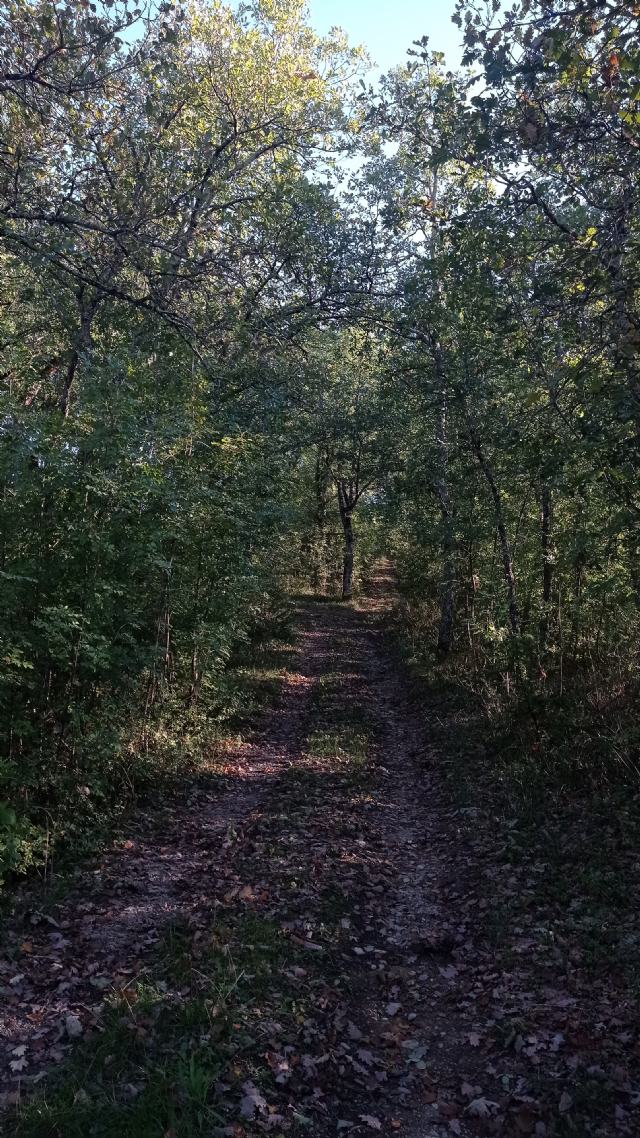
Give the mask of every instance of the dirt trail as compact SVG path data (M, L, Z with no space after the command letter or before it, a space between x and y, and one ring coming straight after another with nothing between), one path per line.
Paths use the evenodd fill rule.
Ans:
M81 872L64 900L45 915L33 910L8 932L8 950L0 963L4 999L0 1013L0 1081L8 1101L38 1082L68 1054L79 1037L100 1025L102 991L128 987L143 973L166 926L216 904L237 875L227 852L250 827L286 771L300 763L313 688L321 676L339 675L339 700L359 707L381 735L379 754L382 779L367 809L367 840L374 860L396 887L383 896L379 934L411 962L417 960L410 947L428 939L437 907L433 884L442 870L430 840L425 846L430 824L414 793L417 776L413 759L425 756L424 731L410 708L384 648L379 618L388 602L389 581L380 575L373 594L359 612L334 605L310 605L300 609L300 640L277 707L268 713L254 739L231 748L226 755L227 789L198 784L185 802L170 811L170 825L160 838L153 818L141 818L122 847L106 854L97 866ZM416 1050L435 1047L451 1054L452 1024L439 1007L448 994L438 966L423 961L414 978L426 986L422 999L427 1016L413 1012L412 1035L421 1035ZM419 1138L446 1133L436 1125L438 1109L417 1103L411 1126L405 1117L403 1133ZM370 1016L380 1016L365 982L362 995Z
M171 804L169 826L160 836L156 817L140 817L124 847L106 854L97 866L80 871L68 896L45 915L30 911L8 931L8 949L0 962L0 1081L8 1103L37 1084L102 1025L105 996L132 988L140 977L154 974L158 944L176 921L191 932L198 970L203 944L226 935L234 952L241 951L247 918L272 929L296 956L276 964L270 985L233 1013L245 1033L239 1052L215 1083L215 1103L230 1125L200 1130L171 1125L165 1133L248 1136L267 1132L332 1136L400 1133L401 1138L446 1138L476 1134L549 1136L575 1132L545 1121L538 1039L530 1035L508 1057L490 1034L496 998L512 1013L541 997L535 992L511 1000L511 976L495 972L491 949L476 941L475 919L485 900L463 874L477 872L430 746L427 721L389 647L384 623L394 585L390 568L383 564L368 596L354 607L310 602L299 607L299 643L277 706L266 714L251 740L228 748L224 783L200 781L186 798ZM573 1007L562 975L544 975L546 1006ZM570 1102L559 1065L548 1076L562 1115ZM553 1027L539 1036L551 1052L563 1044ZM633 1134L622 1126L599 1133Z
M104 856L97 865L78 874L62 904L41 914L37 895L27 892L19 901L20 919L2 931L6 954L0 960L0 1095L11 1098L40 1078L52 1064L59 1063L71 1049L73 1038L100 1021L100 991L129 984L145 968L145 959L170 923L186 919L202 905L211 906L224 876L222 861L236 831L246 825L270 786L299 756L310 692L323 664L312 612L305 606L299 611L299 638L277 707L269 711L252 738L229 746L225 753L226 777L197 783L184 801L164 812L161 832L153 814L139 816L127 840Z

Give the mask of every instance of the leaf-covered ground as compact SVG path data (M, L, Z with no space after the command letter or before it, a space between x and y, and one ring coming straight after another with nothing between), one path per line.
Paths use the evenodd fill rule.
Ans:
M10 926L1 966L0 1048L5 1132L24 1138L185 1138L211 1136L399 1134L411 1138L483 1134L552 1136L638 1134L636 1007L626 983L588 970L574 944L559 941L538 899L546 865L511 857L508 836L477 806L455 804L430 741L429 708L421 708L387 642L384 621L389 586L382 575L359 607L309 602L299 607L299 644L284 675L279 700L246 739L230 741L220 771L139 820L126 840L76 877L59 903L25 910Z

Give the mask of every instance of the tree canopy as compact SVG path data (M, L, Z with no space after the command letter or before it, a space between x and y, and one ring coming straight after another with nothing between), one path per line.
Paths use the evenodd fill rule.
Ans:
M508 9L460 0L454 14L466 44L459 72L423 39L375 86L366 85L366 57L338 31L318 37L301 0L262 0L234 7L216 0L135 8L128 2L11 0L0 14L0 374L4 393L0 437L2 619L0 623L0 861L7 873L44 860L54 831L61 841L119 805L186 738L191 749L224 704L227 663L288 591L310 586L350 596L374 555L391 555L410 604L420 654L472 677L498 703L527 708L537 747L548 745L559 706L589 742L593 716L601 725L586 780L626 771L637 744L608 712L629 706L637 692L640 559L640 45L636 3L521 0Z

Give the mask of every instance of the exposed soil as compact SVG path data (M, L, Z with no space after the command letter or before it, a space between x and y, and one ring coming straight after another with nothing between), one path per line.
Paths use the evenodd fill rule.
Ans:
M387 644L384 619L393 583L383 565L370 594L357 607L315 603L300 606L300 639L277 706L268 712L250 740L228 746L224 780L200 781L162 813L139 818L127 841L78 874L64 900L43 914L26 905L7 932L8 947L0 963L0 1080L9 1107L39 1084L93 1033L101 1031L104 999L153 973L158 945L176 924L193 932L195 946L245 912L271 922L301 959L284 969L297 1013L274 1010L277 982L251 1014L255 1054L266 1058L274 1080L257 1088L256 1063L236 1058L215 1086L230 1123L213 1132L239 1136L267 1132L317 1135L399 1133L407 1138L444 1138L453 1134L555 1135L586 1134L588 1130L572 1123L575 1072L584 1066L578 1041L565 1062L566 1039L556 1020L576 1015L577 1001L565 969L552 960L543 972L517 966L507 975L478 933L486 902L487 866L474 863L466 825L450 801L429 740L428 722ZM620 1056L617 1090L592 1133L633 1135L635 1102L627 1065ZM518 1034L517 1011L537 1003L544 1009L539 1038ZM618 1008L622 1053L635 1046ZM502 1021L515 1023L515 1038L505 1038ZM611 1072L601 1076L610 1092Z

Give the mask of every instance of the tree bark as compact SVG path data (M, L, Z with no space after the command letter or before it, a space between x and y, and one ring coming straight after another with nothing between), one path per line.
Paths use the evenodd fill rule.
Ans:
M353 580L355 556L356 537L353 525L353 509L355 504L352 500L353 496L349 491L344 480L338 480L337 487L340 516L343 528L344 540L343 574L342 579L342 597L346 600L351 598L353 591Z
M440 607L440 616L438 630L437 651L440 656L446 656L452 648L455 614L455 595L456 577L454 557L455 543L450 514L443 518L444 524L443 547L443 576L441 584Z
M315 540L313 544L312 584L315 589L324 592L326 587L326 522L330 481L330 476L326 453L322 453L319 448L316 459L315 478L315 491L316 497L314 523L315 527Z
M78 299L80 318L78 332L70 354L58 403L59 408L65 419L69 414L72 393L78 366L83 354L89 350L92 344L91 331L92 324L98 305L98 299L87 300L84 295L84 290L82 286L78 293Z
M541 651L545 650L548 634L549 616L551 609L554 567L552 538L553 506L551 488L543 481L541 488L541 543L543 564L542 569L542 615L540 625L540 643Z
M467 421L470 439L480 467L489 486L494 504L494 511L503 567L503 573L506 587L509 617L511 631L514 636L520 632L520 618L516 595L516 581L511 551L507 531L501 493L498 487L492 465L485 452L477 430L467 412Z
M436 444L439 468L435 482L435 490L442 518L442 575L440 587L440 616L438 629L437 648L438 655L446 657L452 647L455 615L455 597L456 579L455 556L455 535L449 481L448 403L445 378L445 368L442 348L438 340L434 339L432 349L439 391L440 405L436 428Z

